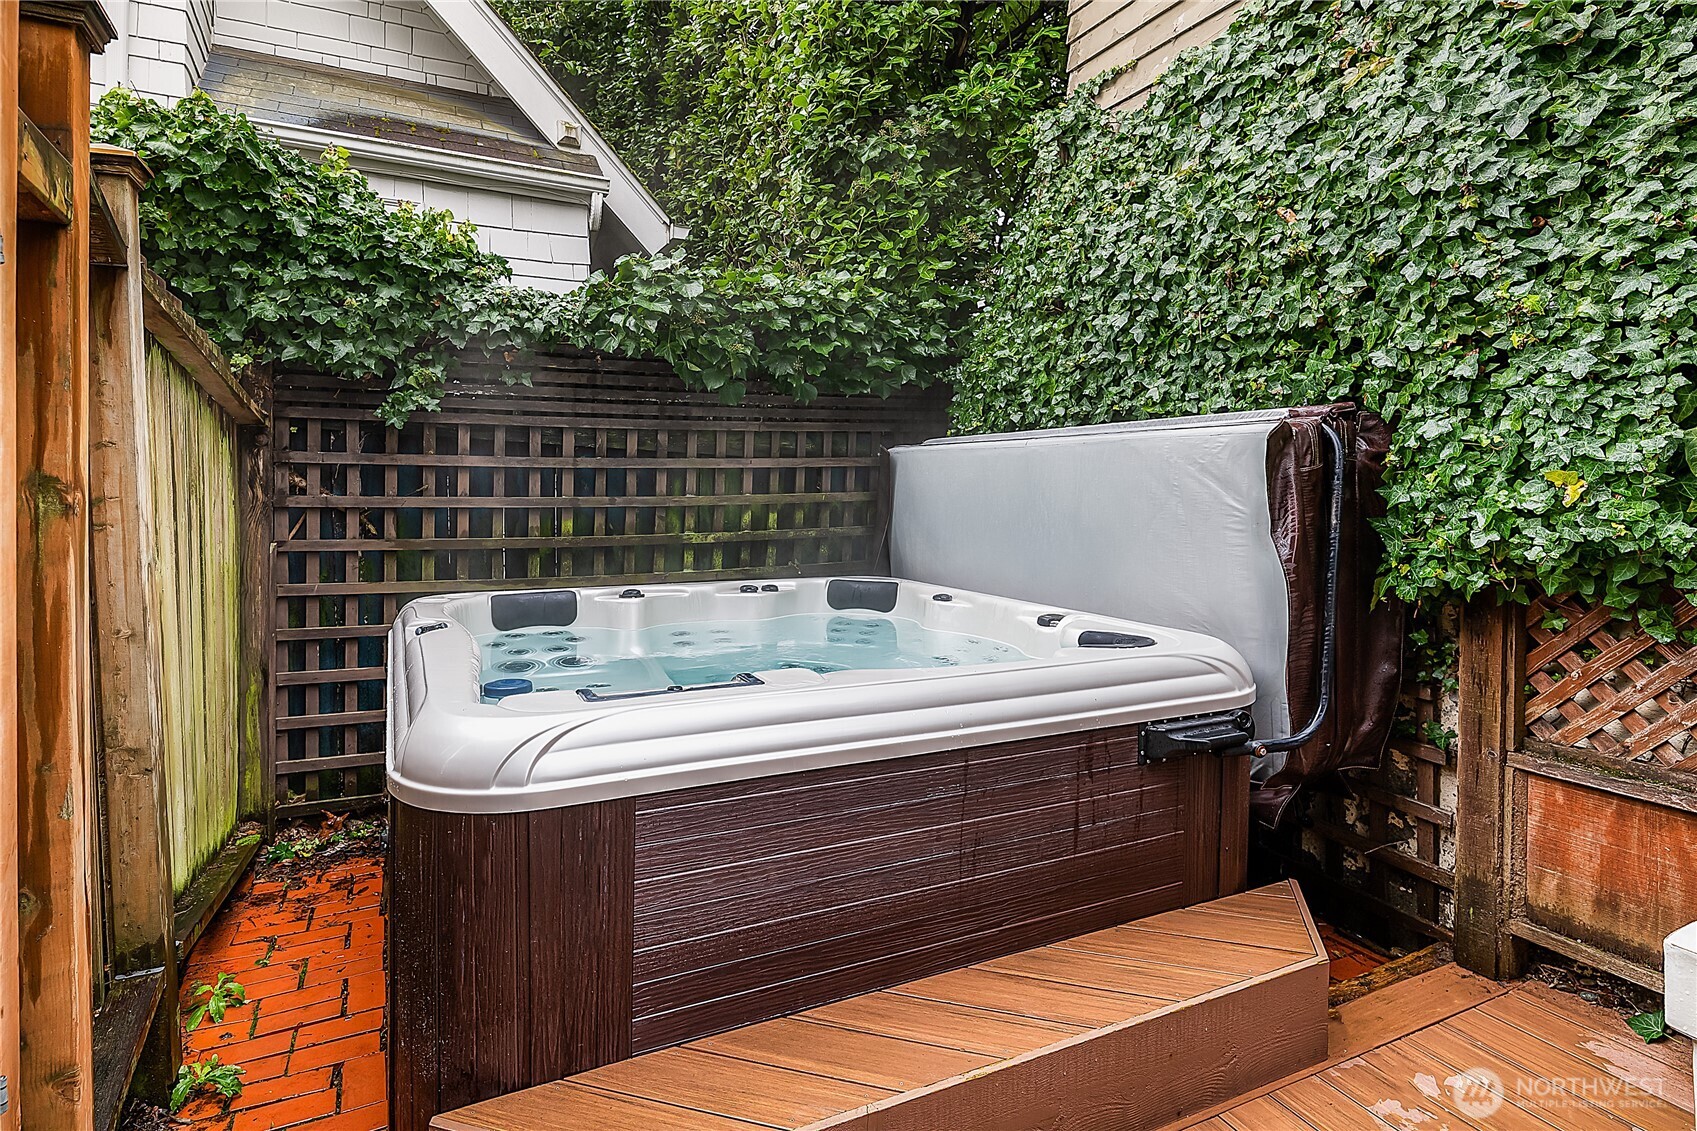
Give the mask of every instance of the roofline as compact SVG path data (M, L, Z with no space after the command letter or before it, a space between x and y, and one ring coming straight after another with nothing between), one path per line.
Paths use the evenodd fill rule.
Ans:
M427 7L472 56L491 74L510 98L550 142L559 143L561 122L576 126L582 148L596 158L608 177L607 204L648 253L653 254L686 235L688 230L673 224L663 207L629 169L559 85L485 0L424 0Z
M609 180L605 176L526 164L507 160L354 135L312 127L253 118L255 125L290 147L314 157L332 145L349 152L351 163L363 171L404 176L460 188L470 187L512 193L516 188L527 196L590 202L594 195L609 193Z

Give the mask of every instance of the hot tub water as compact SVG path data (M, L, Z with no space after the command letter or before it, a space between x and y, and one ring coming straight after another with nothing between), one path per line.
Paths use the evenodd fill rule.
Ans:
M1010 645L990 638L930 629L913 620L894 616L832 613L794 615L760 619L681 622L637 629L536 627L477 636L484 682L505 678L529 679L535 691L590 690L602 695L726 683L742 673L802 668L824 674L848 670L885 670L967 666L1027 661L1033 658Z

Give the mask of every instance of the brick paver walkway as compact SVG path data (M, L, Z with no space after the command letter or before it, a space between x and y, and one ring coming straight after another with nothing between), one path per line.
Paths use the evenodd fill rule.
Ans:
M225 1110L221 1100L196 1098L178 1114L196 1131L378 1131L386 1126L386 1067L382 1031L386 992L384 972L384 921L381 906L382 860L363 858L334 866L309 878L283 882L245 881L192 953L183 982L183 1009L187 1017L193 986L228 972L245 987L247 1004L226 1013L222 1026L207 1021L186 1037L185 1060L216 1052L221 1062L245 1067L243 1094Z

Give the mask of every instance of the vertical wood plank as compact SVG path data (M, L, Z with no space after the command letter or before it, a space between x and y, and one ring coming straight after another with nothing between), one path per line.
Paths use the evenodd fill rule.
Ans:
M633 802L627 799L532 813L481 815L445 814L393 803L389 906L408 910L390 916L390 1126L398 1131L423 1131L437 1112L612 1062L630 1055L631 969L634 911Z
M238 808L240 816L269 819L274 793L274 749L270 740L273 696L270 681L274 660L271 642L271 575L273 552L269 487L271 479L269 429L264 426L242 430L238 437L239 607L238 685L239 689Z
M1211 756L1180 759L1175 763L1149 767L1150 775L1176 774L1182 776L1186 818L1182 831L1185 839L1185 883L1186 901L1191 903L1214 899L1219 893L1221 884L1220 865L1222 859L1220 837L1223 815L1220 810L1223 759Z
M389 1025L388 1029L389 1121L393 1128L425 1127L439 1105L441 1050L439 1036L435 977L439 968L438 942L442 912L439 902L435 827L449 816L397 804L390 804L391 830L385 886L390 954L388 973ZM419 914L394 915L398 899L405 899Z
M1248 852L1250 813L1250 762L1246 756L1232 756L1222 760L1220 803L1218 895L1223 896L1243 891L1248 884Z
M18 570L10 564L19 560L21 500L18 489L21 473L18 445L17 288L17 177L0 176L0 244L8 253L0 264L0 719L6 723L0 726L0 1076L14 1084L19 1078L20 1033L19 896L19 787L18 732L12 721L19 718L19 659ZM0 3L0 158L0 168L17 169L19 6ZM0 1116L0 1131L18 1131L20 1106L15 1101Z
M74 228L20 223L16 241L18 354L16 438L23 492L19 551L14 558L19 594L19 879L22 1051L12 1101L32 1131L87 1128L93 1121L92 1004L95 995L87 830L92 810L87 788L93 762L88 565L89 278L86 220L90 207L88 58L77 28L25 17L20 24L18 57L19 107L63 150L73 169Z
M95 659L100 671L97 719L106 803L105 855L109 863L109 906L113 970L118 976L156 970L164 977L161 1002L134 1084L152 1102L163 1102L181 1059L181 1037L173 1005L177 997L169 807L164 757L157 597L152 534L155 519L149 479L155 465L148 422L150 411L145 357L139 211L143 169L133 157L106 152L95 157L97 184L127 245L127 266L96 268L91 281L91 488L92 502L91 575L94 587Z
M1519 748L1524 724L1522 692L1526 659L1521 606L1495 603L1491 594L1477 599L1463 611L1459 659L1458 788L1456 844L1455 952L1459 964L1496 980L1518 976L1525 964L1525 945L1507 932L1510 850L1507 831L1512 822L1511 806L1512 790L1506 755Z

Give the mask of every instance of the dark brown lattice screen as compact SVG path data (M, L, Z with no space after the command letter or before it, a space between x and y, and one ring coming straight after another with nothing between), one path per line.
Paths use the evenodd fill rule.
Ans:
M344 806L382 790L385 633L401 605L421 594L562 584L587 585L867 571L878 549L881 450L942 433L946 400L940 389L879 398L826 397L807 404L756 393L729 407L712 394L690 391L662 364L561 355L533 368L530 385L506 385L493 370L467 369L454 380L439 412L418 414L401 430L386 428L371 415L380 396L323 376L292 374L277 378L274 418L274 765L281 811Z

